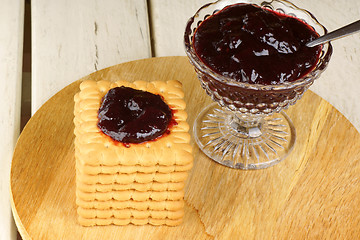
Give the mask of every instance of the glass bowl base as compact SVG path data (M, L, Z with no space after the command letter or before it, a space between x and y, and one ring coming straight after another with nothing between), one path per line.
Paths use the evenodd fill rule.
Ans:
M201 150L211 159L220 164L231 168L248 170L253 169L263 169L275 165L284 159L292 150L294 146L296 138L296 133L292 122L288 116L283 112L277 113L261 118L253 119L248 121L246 116L239 117L234 113L224 108L220 107L216 102L208 106L200 113L195 121L193 130L195 139Z

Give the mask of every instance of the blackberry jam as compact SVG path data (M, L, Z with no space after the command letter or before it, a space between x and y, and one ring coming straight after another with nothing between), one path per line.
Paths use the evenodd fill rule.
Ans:
M144 91L122 86L111 89L108 92L104 97L98 113L98 126L102 132L110 137L115 141L121 142L125 144L132 143L141 143L147 141L153 140L161 136L168 131L169 125L172 120L172 112L168 105L163 101L161 96Z
M294 81L302 77L311 71L317 63L319 55L321 51L321 46L311 48L304 46L307 42L318 37L318 35L310 26L296 18L285 15L250 4L235 4L226 7L203 21L196 30L193 41L195 51L199 58L210 68L214 71L226 77L242 82L266 85L274 85Z

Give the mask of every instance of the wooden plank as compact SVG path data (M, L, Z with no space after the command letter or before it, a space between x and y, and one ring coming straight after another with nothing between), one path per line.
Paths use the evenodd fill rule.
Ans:
M62 1L50 0L32 1L32 114L36 111L47 99L67 85L80 77L103 68L126 61L150 57L151 53L146 0L109 0L105 1L95 0L66 0Z
M16 228L13 222L10 204L9 185L11 161L15 144L19 134L20 128L21 88L22 59L23 37L24 15L24 1L3 0L1 4L0 13L0 83L1 81L0 95L2 99L0 103L0 117L1 115L0 128L1 135L0 142L0 161L1 165L0 172L0 239L16 239Z
M360 106L359 102L360 88L359 82L360 68L360 34L356 34L332 42L334 50L331 60L327 69L318 81L315 82L311 89L325 99L343 114L344 114L360 133ZM344 26L359 19L360 13L360 1L356 0L343 1L329 0L324 1L296 0L297 4L305 8L312 9L311 11L317 18L321 22L325 25L328 31L332 31L342 26Z
M327 70L323 76L310 88L315 92L328 101L344 114L356 128L360 132L360 106L358 103L358 96L360 91L360 87L358 77L360 74L360 59L358 55L360 51L360 33L334 42L334 53ZM183 35L187 20L203 5L212 1L202 0L185 0L181 1L163 0L150 0L150 22L152 31L153 45L155 56L184 56ZM322 23L326 26L328 30L332 30L359 19L360 13L360 1L356 0L341 1L331 0L318 1L306 0L292 0L293 3L302 8L310 10L317 18Z
M187 20L204 4L211 2L206 0L185 0L181 1L163 0L150 0L149 2L150 22L152 31L153 47L154 55L158 57L165 56L184 56L185 54L183 40L184 31Z
M79 91L80 80L65 88L44 105L33 117L22 133L15 151L11 174L11 189L13 198L13 208L17 210L18 224L23 226L25 232L24 239L78 239L360 239L360 197L359 193L360 155L360 135L342 115L328 103L309 90L294 106L288 108L287 113L292 120L297 132L297 141L293 150L289 156L277 165L264 170L245 171L233 169L219 165L205 156L193 141L194 166L189 175L185 189L185 213L183 223L178 227L150 226L118 226L84 227L78 224L75 200L75 178L73 120L73 95ZM149 81L174 79L182 82L187 105L188 121L191 129L197 115L206 105L212 102L200 85L193 68L185 57L169 57L167 58L155 58L121 64L95 73L82 79L99 80L103 78L113 81L120 79Z

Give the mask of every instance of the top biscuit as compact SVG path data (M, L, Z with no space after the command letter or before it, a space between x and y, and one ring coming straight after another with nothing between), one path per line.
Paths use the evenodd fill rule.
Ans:
M158 165L162 166L181 165L191 164L193 160L190 142L189 126L186 121L187 115L185 109L186 105L183 99L184 95L181 83L175 80L165 82L161 81L148 82L142 81L129 82L125 81L118 81L114 83L107 81L98 81L86 80L80 84L80 92L76 94L74 98L75 104L74 112L75 118L74 117L75 128L74 132L76 136L75 143L76 158L84 165L95 166L151 166ZM170 127L170 133L154 140L138 144L130 144L127 146L121 143L115 141L101 132L97 125L98 121L98 112L102 99L111 88L119 87L121 86L130 87L162 96L164 101L173 111L174 118L177 124Z

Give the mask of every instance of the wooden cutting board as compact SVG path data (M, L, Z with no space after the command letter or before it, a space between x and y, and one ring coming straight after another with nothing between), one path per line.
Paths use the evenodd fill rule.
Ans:
M12 207L17 225L21 234L24 239L329 239L360 239L360 135L356 130L340 113L324 100L310 91L294 106L287 111L297 129L297 141L293 152L281 163L268 169L251 171L235 170L217 164L205 156L191 140L194 147L194 166L187 181L185 197L185 213L183 225L176 227L130 226L81 227L77 222L75 199L75 174L73 122L73 96L78 90L80 81L84 79L109 79L114 81L118 79L137 80L162 80L175 79L181 81L185 90L189 125L193 124L195 118L202 108L212 101L202 90L192 67L185 57L167 57L148 59L125 63L96 72L71 84L59 92L43 105L30 120L19 138L12 161L11 176Z

